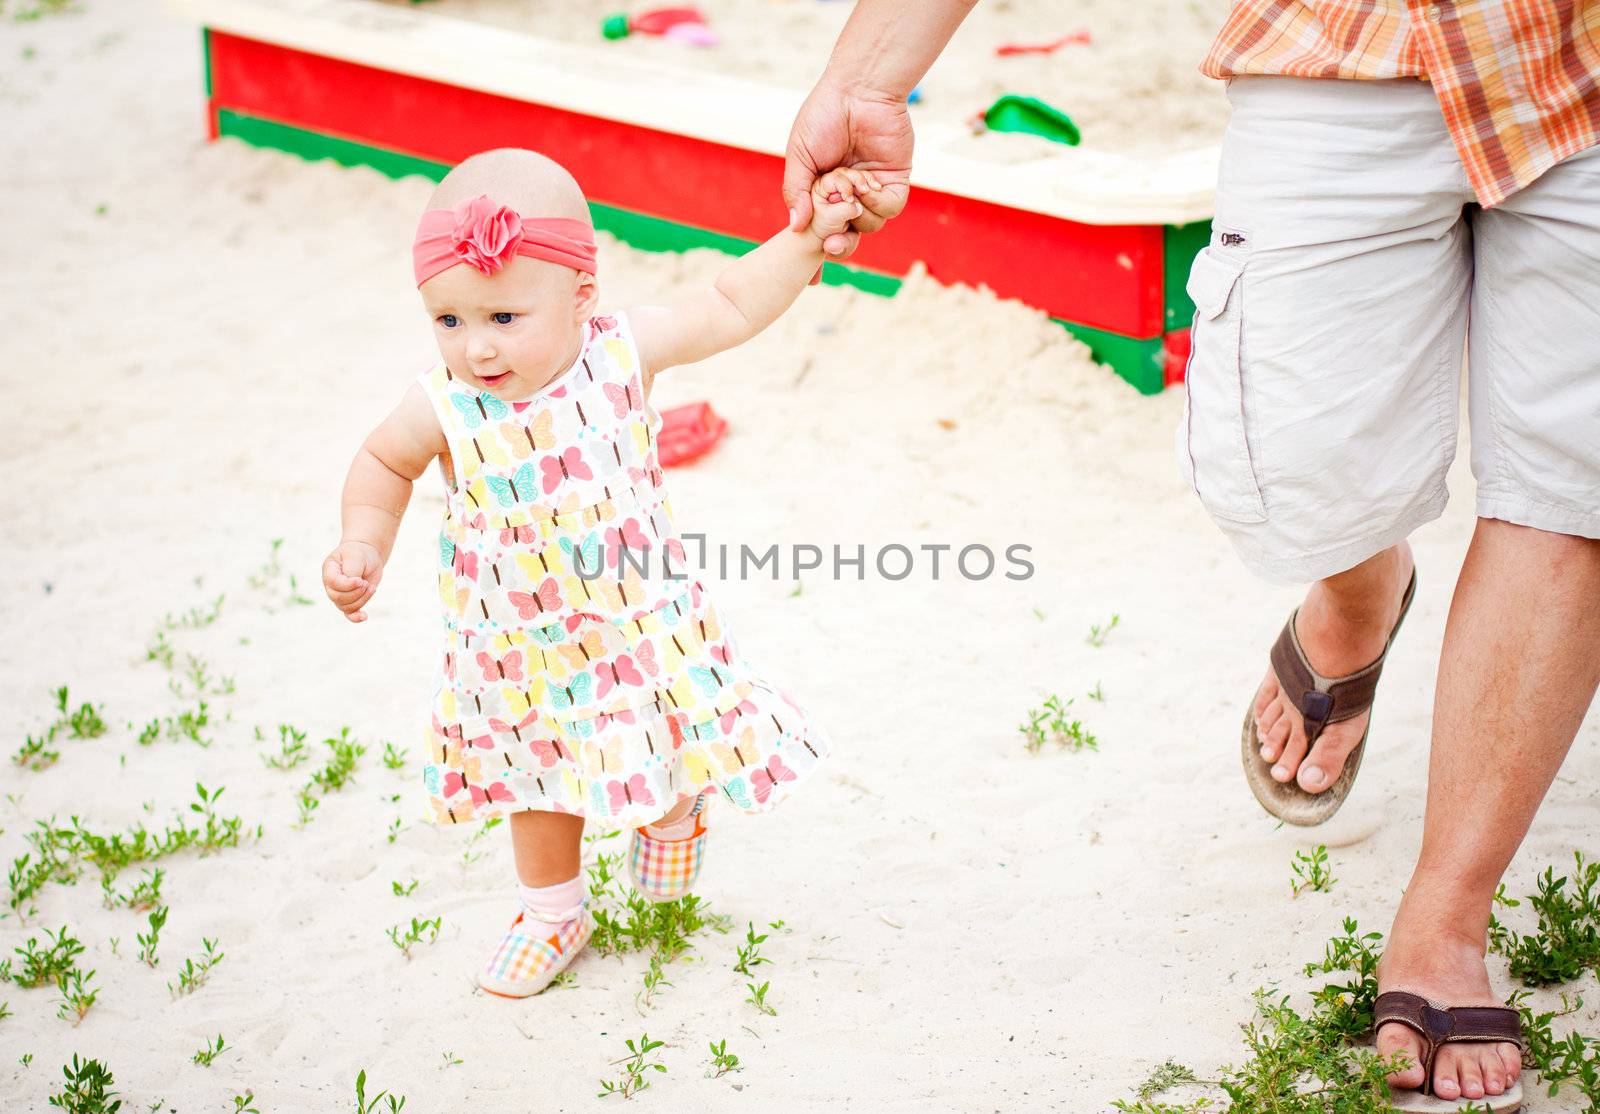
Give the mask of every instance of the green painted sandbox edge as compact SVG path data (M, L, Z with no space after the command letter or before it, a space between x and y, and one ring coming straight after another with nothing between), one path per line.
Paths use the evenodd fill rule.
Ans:
M346 166L367 166L395 179L416 174L437 182L450 169L450 165L221 108L216 110L217 134L258 146L286 151L310 161L329 159ZM641 250L674 251L709 248L733 255L743 254L757 245L753 242L602 204L590 202L596 227ZM1104 363L1143 394L1159 394L1164 384L1162 372L1162 338L1139 339L1054 319L1090 348L1097 361ZM901 278L829 262L823 268L823 281L832 285L848 285L879 296L892 296L903 285Z
M214 89L211 42L211 32L209 28L201 28L203 73L206 95L209 100L214 94Z
M1141 339L1092 328L1058 318L1051 318L1089 348L1096 361L1109 367L1140 393L1146 395L1160 394L1165 389L1164 357L1164 337Z
M1195 258L1209 242L1211 234L1211 220L1201 220L1182 225L1168 225L1163 228L1163 271L1165 320L1165 331L1172 331L1189 327L1196 307L1186 290L1188 276Z

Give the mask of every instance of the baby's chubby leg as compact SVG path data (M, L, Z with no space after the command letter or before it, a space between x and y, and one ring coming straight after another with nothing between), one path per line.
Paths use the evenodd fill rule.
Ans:
M584 825L583 817L560 813L527 810L512 814L509 823L514 859L519 882L526 887L545 887L578 877L581 865L581 838Z

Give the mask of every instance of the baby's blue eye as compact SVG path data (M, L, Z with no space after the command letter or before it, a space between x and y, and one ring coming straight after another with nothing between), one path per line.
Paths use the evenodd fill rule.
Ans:
M498 324L503 325L510 325L515 319L516 315L509 312L499 312L492 315L493 320Z
M458 320L456 316L452 314L445 314L440 316L436 319L442 326L448 329L453 328L458 324Z

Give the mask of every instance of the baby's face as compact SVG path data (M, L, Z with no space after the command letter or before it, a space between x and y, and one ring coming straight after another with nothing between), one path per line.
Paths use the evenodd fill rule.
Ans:
M594 279L557 264L520 255L489 277L467 264L452 266L424 283L419 289L433 322L436 339L447 367L457 377L508 402L527 398L565 371L577 357L582 341L582 326L594 310L597 291Z

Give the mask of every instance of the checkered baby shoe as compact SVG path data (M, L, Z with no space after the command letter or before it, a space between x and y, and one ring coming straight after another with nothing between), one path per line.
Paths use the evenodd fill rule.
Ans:
M505 997L522 998L537 994L546 988L588 942L595 927L586 903L575 917L555 925L535 920L524 910L519 912L491 959L478 975L478 985L488 992Z
M653 902L673 901L688 893L697 879L703 862L706 837L704 818L705 796L700 796L687 816L693 818L694 824L691 834L675 839L665 839L650 834L647 827L637 828L633 834L629 857L630 876L635 889Z

